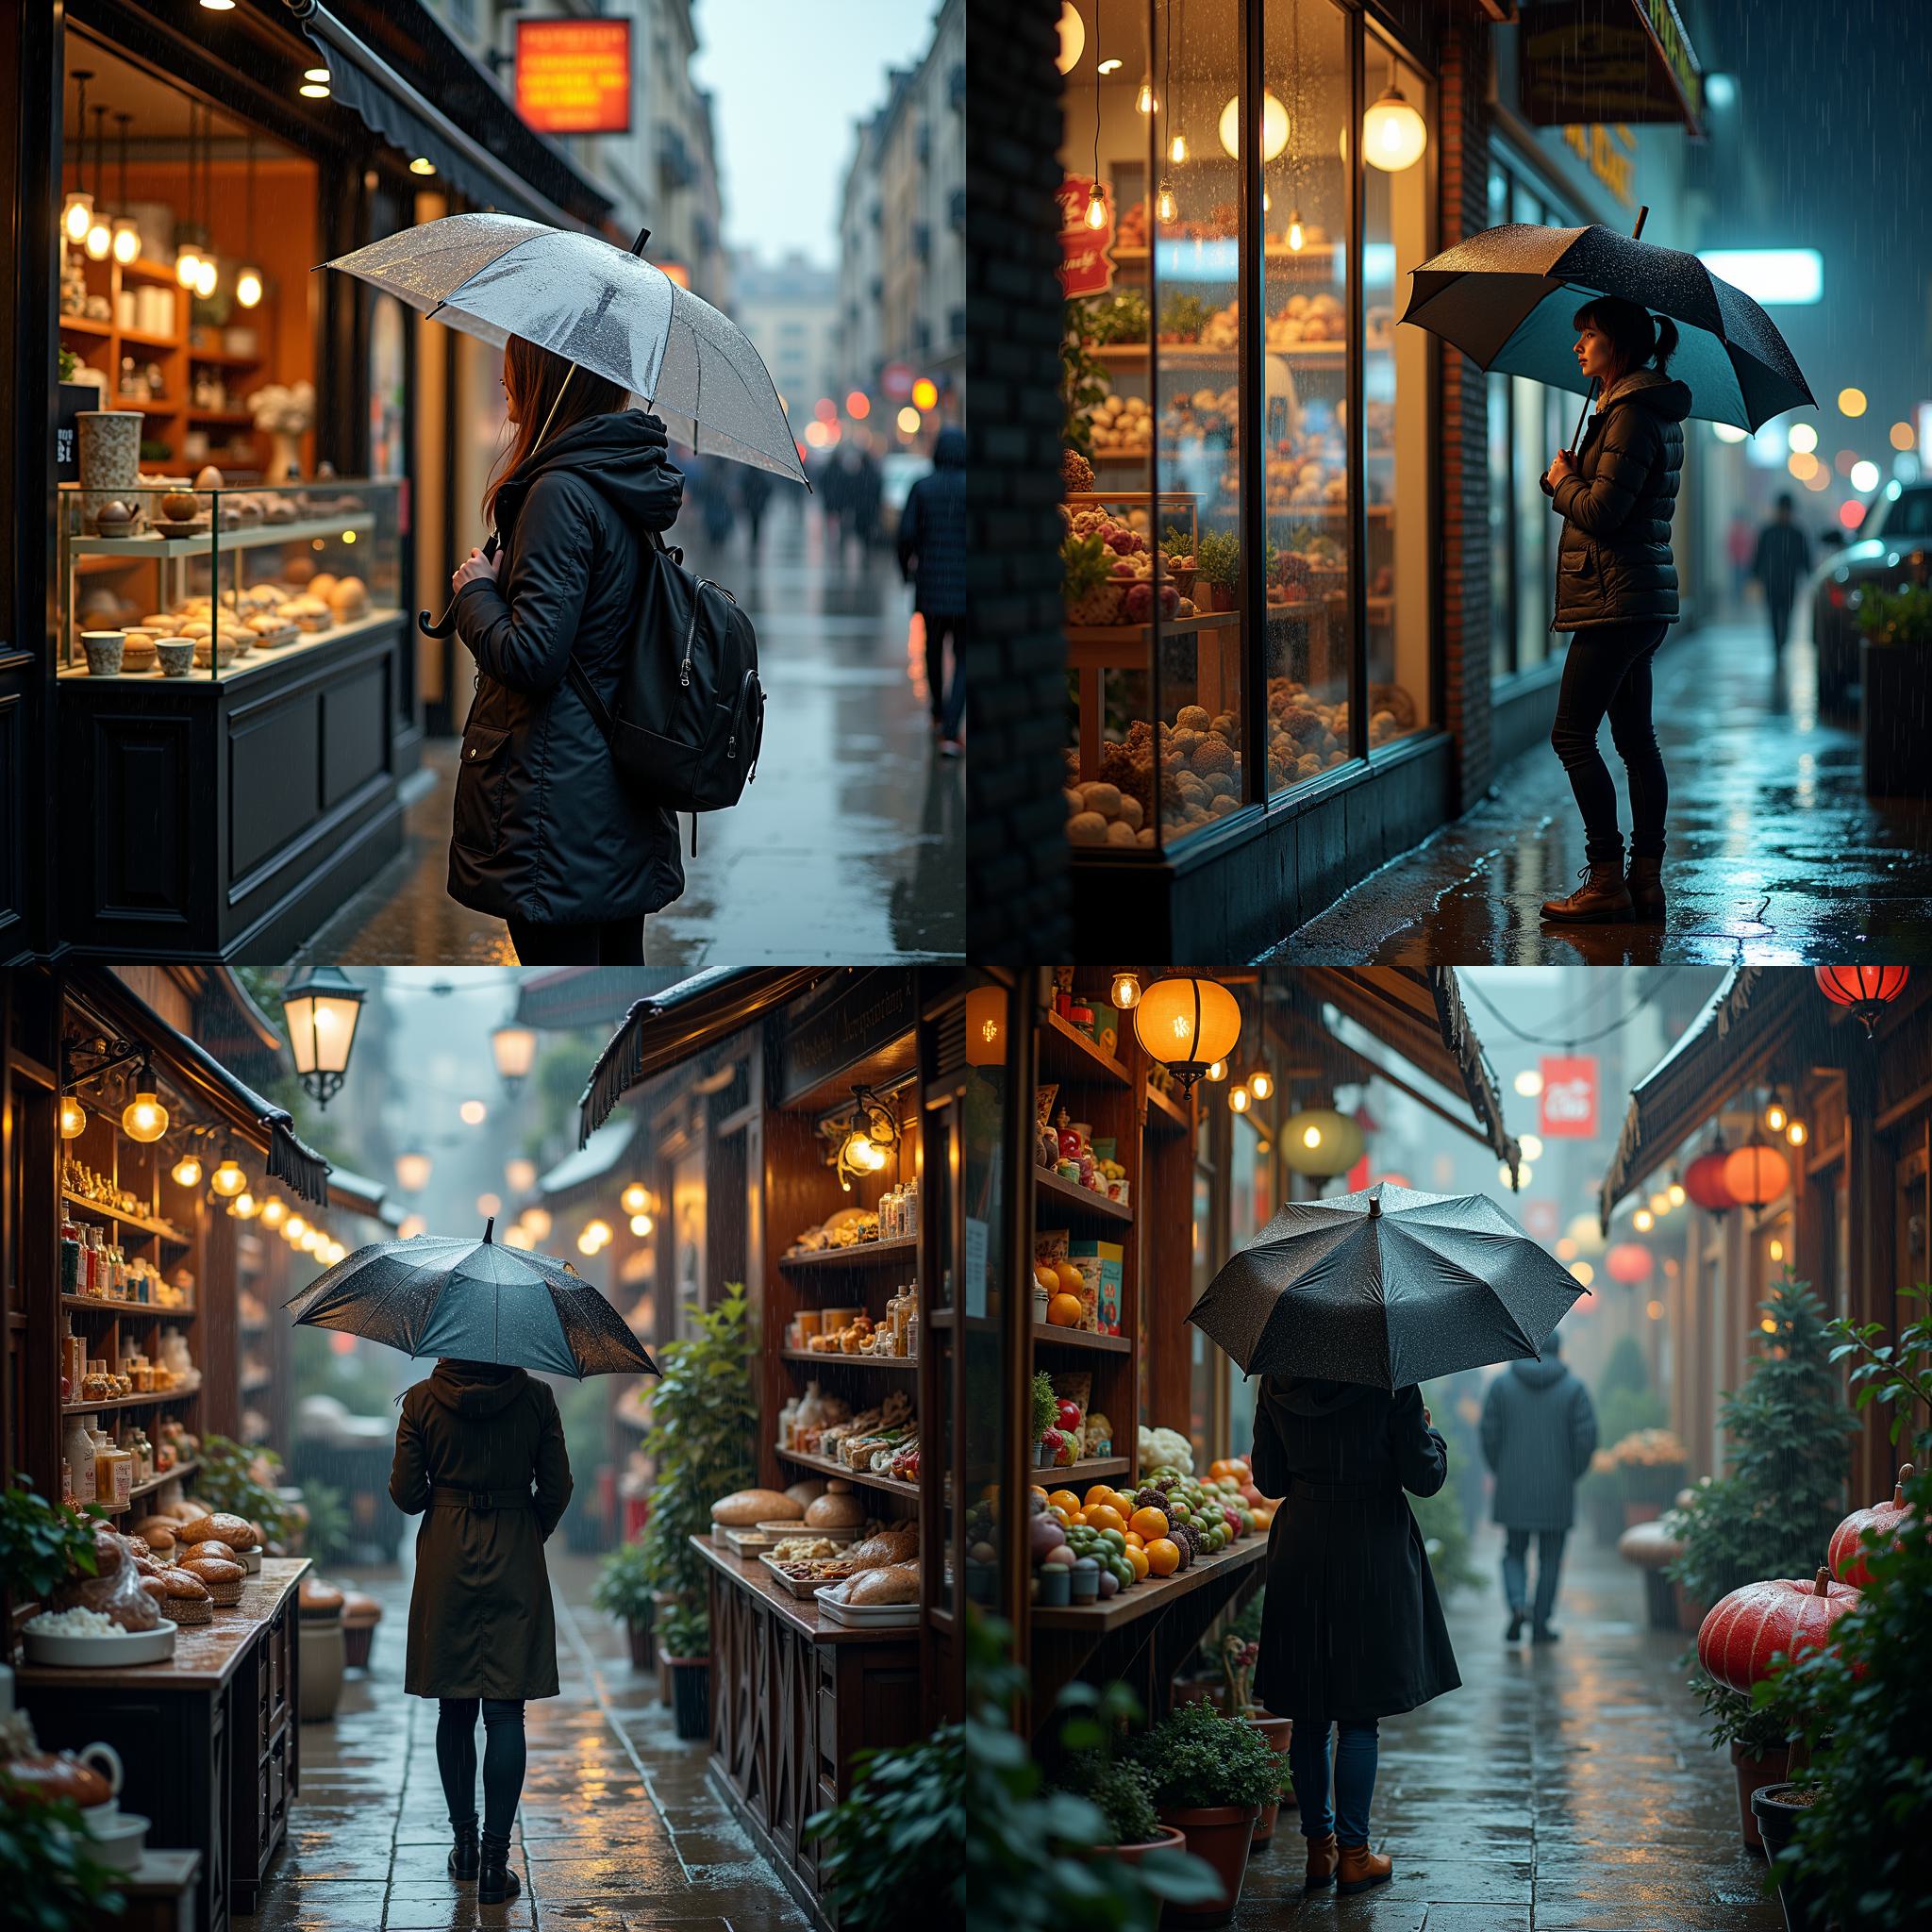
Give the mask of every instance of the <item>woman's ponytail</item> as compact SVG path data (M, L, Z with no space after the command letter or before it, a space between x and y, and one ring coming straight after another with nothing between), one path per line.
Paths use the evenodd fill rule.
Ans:
M1654 358L1655 366L1660 374L1668 374L1668 361L1676 352L1679 340L1679 332L1674 321L1668 315L1656 318L1657 339Z

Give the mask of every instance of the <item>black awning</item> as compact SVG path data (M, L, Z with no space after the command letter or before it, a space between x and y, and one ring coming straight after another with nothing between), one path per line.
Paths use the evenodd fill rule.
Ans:
M556 226L601 229L615 205L556 145L524 123L491 79L419 0L336 0L330 8L309 0L285 0L290 11L329 72L330 92L401 154L429 158L441 176L475 203Z
M631 967L566 967L534 975L520 984L514 1019L516 1024L541 1030L569 1030L580 1027L615 1025L641 997L676 984L675 977Z
M330 1170L327 1185L328 1206L379 1220L386 1220L386 1189L381 1182L335 1167ZM399 1209L395 1219L402 1219Z

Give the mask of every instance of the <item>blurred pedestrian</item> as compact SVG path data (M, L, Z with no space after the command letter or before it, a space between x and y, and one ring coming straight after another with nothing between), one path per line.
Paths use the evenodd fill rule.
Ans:
M746 465L741 469L740 501L747 522L749 552L756 558L758 548L762 517L774 486L770 474L759 468Z
M1574 1517L1574 1486L1589 1468L1598 1439L1595 1412L1587 1389L1560 1360L1560 1339L1554 1333L1544 1341L1541 1359L1518 1359L1491 1382L1482 1413L1481 1436L1484 1457L1495 1477L1492 1520L1507 1530L1502 1576L1509 1615L1505 1640L1517 1641L1528 1617L1534 1643L1556 1641L1558 1634L1551 1625L1566 1538ZM1532 1533L1537 1537L1537 1577L1533 1611L1527 1605L1527 1551Z
M1805 531L1794 520L1794 499L1789 491L1782 491L1774 499L1774 517L1758 533L1751 572L1763 588L1770 623L1774 658L1781 655L1788 634L1790 615L1797 587L1812 567L1810 546Z
M1337 1381L1266 1375L1257 1390L1252 1467L1257 1487L1281 1499L1271 1537L1255 1693L1272 1713L1292 1717L1289 1756L1307 1855L1305 1888L1357 1892L1391 1878L1391 1859L1367 1848L1378 1754L1377 1723L1460 1686L1459 1677L1424 1544L1404 1492L1433 1496L1447 1479L1447 1449L1415 1387L1388 1391ZM1331 1725L1336 1730L1331 1808L1329 1750Z
M1541 483L1564 521L1557 559L1554 630L1571 632L1551 741L1569 777L1585 826L1587 862L1579 890L1542 905L1543 921L1557 924L1664 919L1665 900L1661 874L1668 787L1652 719L1652 658L1678 616L1678 580L1671 547L1671 526L1684 455L1683 422L1690 409L1690 391L1665 372L1679 341L1675 324L1628 301L1602 296L1583 305L1573 316L1580 371L1601 384L1595 409L1575 458L1559 450ZM1606 714L1628 779L1633 822L1627 875L1613 782L1596 742Z
M1754 549L1754 538L1749 519L1742 508L1733 510L1726 535L1726 551L1731 567L1734 606L1741 610L1750 578Z
M899 519L896 549L903 574L915 585L914 608L923 618L928 696L933 726L942 756L958 756L965 704L962 639L966 609L966 437L962 429L950 426L941 431L933 448L933 470L912 486ZM950 685L946 677L946 642L951 640L953 665Z
M853 530L858 539L862 555L870 553L876 541L883 484L881 466L870 447L861 445L858 452L851 476L849 499Z

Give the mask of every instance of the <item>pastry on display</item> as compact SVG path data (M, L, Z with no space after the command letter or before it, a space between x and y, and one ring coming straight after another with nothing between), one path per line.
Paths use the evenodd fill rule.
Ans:
M290 600L279 607L279 614L307 633L329 629L333 614L328 604L314 594L306 594Z
M186 1558L175 1567L198 1578L206 1587L214 1604L223 1607L233 1607L240 1603L246 1573L242 1565L238 1562L212 1557Z
M214 1599L208 1586L196 1574L176 1566L161 1569L158 1579L165 1592L161 1599L162 1614L178 1625L204 1624L212 1621Z
M352 622L366 613L368 602L366 587L359 576L346 575L339 580L328 599L338 623ZM310 594L319 594L311 587Z
M711 1507L711 1518L714 1524L749 1527L763 1523L796 1522L807 1514L802 1506L783 1491L755 1488L734 1492L715 1501Z

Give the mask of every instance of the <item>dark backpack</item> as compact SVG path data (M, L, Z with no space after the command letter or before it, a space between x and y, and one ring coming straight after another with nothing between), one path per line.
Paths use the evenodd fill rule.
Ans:
M642 797L667 810L692 813L691 852L696 852L696 813L734 807L755 772L763 730L765 695L758 675L758 649L754 626L727 590L683 568L681 553L652 533L636 641L620 669L614 706L606 706L574 656L567 675L605 738L620 775Z

